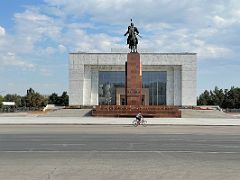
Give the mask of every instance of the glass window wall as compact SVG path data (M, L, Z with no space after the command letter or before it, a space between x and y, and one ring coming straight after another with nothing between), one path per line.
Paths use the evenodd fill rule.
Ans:
M167 76L167 72L165 71L144 71L143 73L142 80L143 88L147 88L149 91L149 105L166 105L166 88Z
M125 86L125 72L121 71L100 71L99 74L99 103L100 105L104 104L115 105L116 103L116 88L124 88ZM143 88L147 88L149 92L149 105L166 105L166 90L167 76L167 72L165 71L144 71L142 74L142 80Z
M125 72L121 71L100 71L99 74L99 104L102 105L116 105L116 88L124 88L125 86Z

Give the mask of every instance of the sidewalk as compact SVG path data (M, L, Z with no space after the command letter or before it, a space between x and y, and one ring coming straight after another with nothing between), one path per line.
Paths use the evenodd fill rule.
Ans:
M25 124L23 125L30 124L40 124L44 125L49 124L66 124L64 125L71 124L75 124L84 125L88 124L107 125L121 125L132 124L133 119L135 118L119 118L87 117L36 117L32 116L34 117L0 117L0 125L7 124ZM145 119L149 125L198 125L217 126L221 126L225 125L230 126L240 126L240 119L233 119L211 118L145 118Z

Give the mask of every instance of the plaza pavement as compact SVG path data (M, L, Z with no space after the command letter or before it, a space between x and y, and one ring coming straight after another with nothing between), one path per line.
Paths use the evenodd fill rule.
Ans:
M117 125L132 124L134 117L130 118L126 118L122 117L121 118L113 117L92 117L89 109L62 109L57 111L45 112L29 112L7 113L0 113L0 124L80 124L87 125L85 124L108 125ZM227 126L225 125L233 126L235 125L240 126L240 118L239 114L228 114L223 112L217 111L199 111L189 110L185 109L187 110L182 110L182 118L145 118L149 125L211 125L215 126L217 125L221 126L222 125Z
M126 118L92 117L43 117L35 116L31 115L33 116L24 116L12 117L0 116L0 125L7 124L17 124L21 125L34 124L46 125L62 124L67 125L65 124L92 125L90 124L99 125L127 125L132 124L133 119L135 118ZM240 118L145 118L146 121L147 119L147 124L150 125L183 125L216 126L240 126Z

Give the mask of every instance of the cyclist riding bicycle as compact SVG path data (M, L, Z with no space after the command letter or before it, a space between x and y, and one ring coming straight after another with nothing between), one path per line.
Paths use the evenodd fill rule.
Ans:
M140 122L143 117L141 113L139 113L136 115L136 119L138 122L139 125L140 123Z

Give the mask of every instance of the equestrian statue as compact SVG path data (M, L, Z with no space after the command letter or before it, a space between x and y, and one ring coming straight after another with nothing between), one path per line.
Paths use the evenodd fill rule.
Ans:
M137 36L142 37L139 34L139 32L136 26L135 28L134 25L132 21L132 20L131 18L131 23L129 27L128 25L128 29L127 31L124 35L125 37L128 33L127 43L129 46L129 50L130 48L131 52L137 52L137 48L138 40Z

